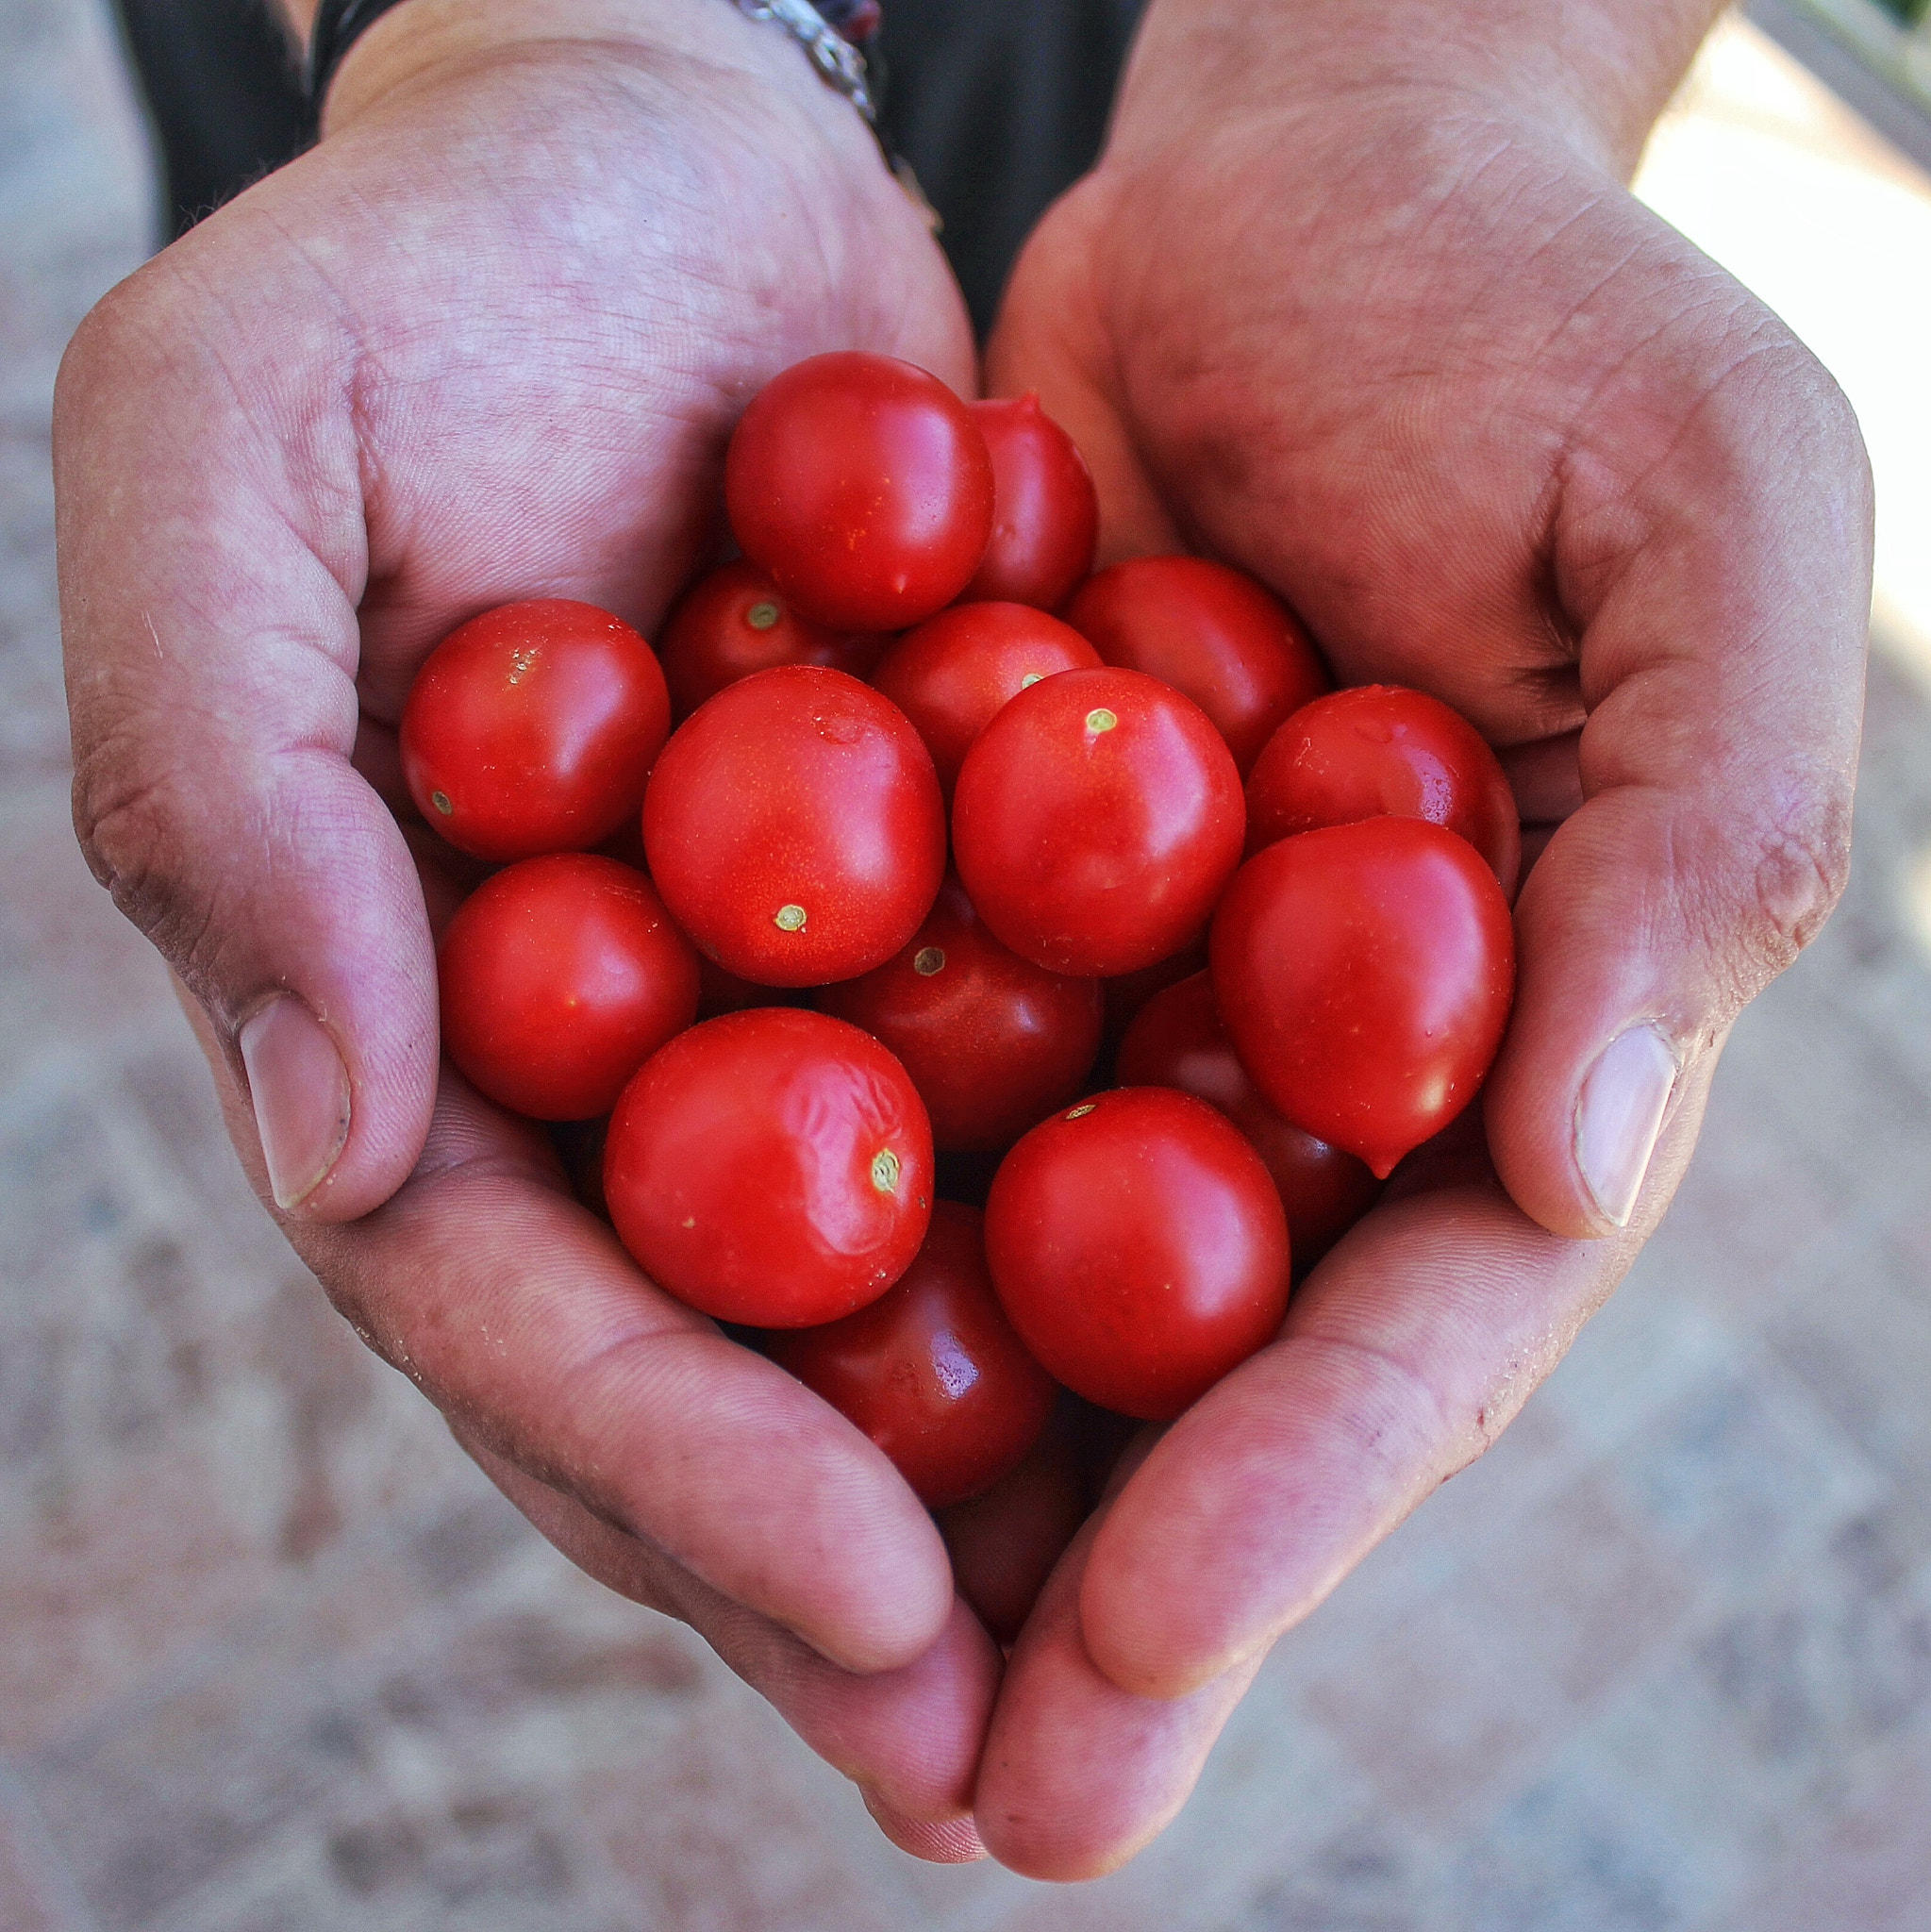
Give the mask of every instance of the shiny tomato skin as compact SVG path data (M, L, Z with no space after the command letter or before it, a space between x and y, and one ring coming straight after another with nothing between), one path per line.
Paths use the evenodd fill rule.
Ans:
M1520 869L1522 830L1514 794L1495 754L1471 724L1448 706L1420 691L1394 686L1364 686L1337 691L1308 703L1274 733L1247 778L1249 854L1285 836L1383 814L1426 819L1469 840L1488 861L1506 895L1513 899Z
M1091 641L1107 662L1153 675L1186 693L1206 711L1229 746L1243 779L1273 731L1299 708L1331 687L1325 666L1303 626L1282 602L1255 579L1224 564L1192 556L1134 558L1089 577L1061 614Z
M1245 829L1240 779L1227 749L1198 706L1157 679L1132 670L1104 669L1059 674L1022 691L996 715L968 753L955 793L953 825L956 863L967 892L992 932L1009 948L1048 970L1076 976L1122 975L1154 964L1197 937L1238 863Z
M1457 1117L1477 1091L1499 1048L1514 993L1514 938L1508 907L1491 871L1468 841L1424 820L1384 816L1283 839L1246 862L1223 899L1209 936L1210 971L1216 1008L1237 1053L1265 1099L1296 1126L1360 1158L1378 1177Z
M765 1008L721 1016L679 1034L639 1070L617 1102L608 1131L604 1170L606 1200L619 1237L644 1272L672 1294L715 1319L764 1327L804 1327L835 1321L876 1299L906 1271L924 1238L934 1191L930 1127L907 1075L885 1048L857 1029L813 1011Z
M425 822L460 850L493 863L595 846L635 815L651 768L669 730L669 700L661 667L641 635L594 605L540 598L502 606L468 621L439 642L418 672L405 704L399 737L405 781Z
M1195 940L1166 958L1134 973L1103 980L1105 1012L1101 1051L1116 1054L1134 1018L1157 992L1207 968L1207 932L1204 927Z
M933 903L945 868L945 814L930 758L908 721L887 699L841 671L791 665L757 673L719 692L678 728L659 758L642 810L643 835L652 875L673 915L704 953L728 973L763 987L808 987L857 975L885 961L907 941Z
M756 564L741 558L714 569L689 589L666 621L658 645L674 718L679 724L713 694L753 673L783 664L804 664L833 668L863 679L870 673L888 641L879 636L834 631L802 615Z
M1361 1160L1294 1127L1267 1104L1241 1065L1218 1018L1208 974L1203 971L1157 992L1142 1007L1127 1030L1118 1054L1116 1076L1121 1086L1165 1085L1195 1095L1227 1117L1260 1156L1278 1190L1287 1214L1295 1269L1306 1273L1374 1204L1380 1186Z
M874 667L870 681L906 713L931 753L945 798L950 802L964 757L986 724L1018 691L1063 670L1100 668L1100 657L1080 634L1043 611L1013 601L955 605L908 632L890 648Z
M1036 391L1017 399L984 399L969 406L986 439L994 475L994 505L991 534L986 552L964 595L970 599L1011 601L1048 609L1057 608L1091 568L1098 530L1098 498L1090 475L1073 439L1041 409Z
M693 1019L698 1000L698 956L673 924L648 877L612 859L590 854L562 854L522 860L491 876L457 909L438 950L442 1044L457 1067L482 1093L524 1115L552 1122L584 1120L608 1112L637 1068Z
M1054 974L1015 955L990 933L956 878L948 878L918 933L891 960L865 975L824 989L818 996L819 1008L857 1025L880 1040L903 1063L929 1111L935 1144L942 1152L1001 1149L1078 1092L1098 1050L1103 1008L1098 981Z
M1114 1089L1056 1115L1028 1133L1007 1155L992 1183L986 1211L986 1251L999 1300L1030 1354L1058 1381L1103 1407L1148 1420L1170 1420L1277 1333L1290 1291L1290 1237L1279 1197L1259 1158L1233 1125L1206 1103L1166 1087Z
M774 377L752 401L734 433L725 458L725 498L730 525L743 550L809 618L838 630L891 632L919 623L958 596L979 564L991 531L994 478L986 441L969 408L935 376L910 363L865 352L836 352L809 358Z
M769 1356L847 1418L881 1449L927 1507L940 1508L977 1495L1007 1474L1024 1457L1051 1414L1057 1391L1051 1377L1028 1356L997 1302L986 1266L980 1212L941 1200L936 1204L925 1241L905 1274L877 1301L832 1324L775 1335L766 1346Z

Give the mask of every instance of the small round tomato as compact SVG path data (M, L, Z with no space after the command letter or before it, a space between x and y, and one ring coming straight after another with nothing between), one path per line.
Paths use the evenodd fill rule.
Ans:
M614 860L589 854L564 854L522 860L487 879L459 908L443 935L438 957L443 1045L458 1070L483 1093L518 1112L545 1122L580 1120L606 1113L641 1062L692 1021L698 999L698 957L671 922L648 877Z
M1514 993L1514 940L1508 907L1491 872L1468 841L1424 820L1385 816L1300 834L1269 846L1240 869L1215 916L1208 947L1215 1005L1242 1064L1269 1103L1299 1127L1361 1158L1378 1177L1457 1118L1479 1088L1500 1045Z
M1103 1015L1098 981L1053 974L1010 952L987 930L957 879L948 879L920 929L893 958L863 976L823 990L819 1008L873 1033L902 1061L927 1108L936 1146L944 1152L1002 1148L1077 1092L1097 1051Z
M879 1300L832 1324L774 1336L767 1347L770 1357L832 1406L879 1446L927 1507L942 1507L980 1493L1010 1472L1025 1455L1050 1416L1057 1391L1050 1377L1025 1352L993 1294L985 1261L981 1214L973 1208L941 1200L935 1207L925 1241L905 1274Z
M801 615L757 565L741 558L710 572L687 591L666 622L658 647L674 719L681 722L714 693L756 672L779 665L803 664L834 668L861 678L870 673L885 644L884 638L834 631Z
M924 622L892 645L874 668L870 681L906 713L931 753L945 798L950 801L963 758L986 724L1020 691L1061 671L1100 668L1100 656L1076 631L1042 611L1013 601L957 605Z
M1306 705L1274 733L1254 766L1247 782L1249 852L1306 830L1387 814L1428 820L1468 840L1489 863L1505 893L1512 898L1520 868L1522 830L1514 794L1492 749L1458 713L1424 693L1398 686L1367 686L1338 691Z
M1128 669L1063 672L1019 693L993 718L968 754L956 791L953 824L957 866L969 896L992 932L1008 947L1051 971L1079 976L1124 974L1161 960L1199 934L1239 860L1245 823L1239 776L1226 748L1199 707L1157 679Z
M676 1297L716 1319L765 1327L802 1327L834 1321L876 1299L905 1272L924 1238L933 1198L933 1150L925 1112L903 1069L884 1047L856 1028L815 1012L769 1008L713 1018L676 1036L640 1070L619 1098L608 1130L604 1171L606 1199L618 1235L647 1274Z
M1157 675L1196 701L1224 737L1243 777L1277 727L1299 708L1330 688L1331 680L1312 641L1292 613L1269 590L1242 573L1209 559L1181 555L1133 558L1099 572L1083 585L1063 612L1068 622L1090 641L1107 662Z
M1290 1290L1290 1236L1280 1199L1257 1154L1222 1114L1187 1093L1151 1086L1114 1090L1079 1104L1033 1129L1009 1152L993 1181L986 1211L986 1250L998 1297L1029 1353L1057 1379L1102 1407L1154 1421L1172 1418L1276 1334Z
M808 986L854 976L885 961L908 940L935 899L945 868L945 811L929 755L909 724L891 702L842 672L792 665L757 673L721 691L677 729L658 760L643 808L643 834L651 873L674 917L705 953L728 973L761 986Z
M1209 975L1203 971L1157 993L1140 1010L1126 1032L1118 1056L1117 1076L1122 1086L1166 1085L1195 1095L1226 1116L1259 1154L1278 1190L1288 1219L1296 1269L1306 1272L1373 1206L1380 1188L1363 1162L1290 1124L1265 1102L1238 1058L1215 1010Z
M865 352L839 352L807 358L773 378L751 402L731 439L724 470L729 524L743 550L809 618L843 631L874 632L903 629L931 615L959 595L980 562L991 530L994 480L986 441L969 408L940 379L907 362Z
M425 821L459 850L494 863L595 846L635 815L669 726L669 700L662 671L645 641L627 625L596 606L545 598L506 605L471 620L444 638L424 661L408 695L400 726L400 751L406 783Z
M1204 927L1195 940L1166 958L1131 974L1108 978L1102 982L1105 1008L1101 1051L1116 1054L1134 1018L1157 992L1207 968L1207 933Z
M987 441L994 475L994 506L990 541L965 594L972 599L1008 601L1055 609L1092 566L1098 525L1098 498L1090 475L1072 438L1041 409L1036 391L1015 399L987 399L970 406Z

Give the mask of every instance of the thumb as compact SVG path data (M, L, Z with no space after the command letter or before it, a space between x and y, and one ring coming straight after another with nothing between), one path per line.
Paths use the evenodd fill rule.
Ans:
M1561 827L1529 875L1517 907L1521 977L1511 1027L1487 1092L1487 1125L1496 1167L1517 1204L1554 1233L1583 1239L1659 1215L1667 1193L1639 1204L1653 1151L1690 1064L1715 1052L1734 1017L1823 925L1846 879L1871 575L1871 488L1855 418L1826 375L1782 328L1758 310L1759 326L1710 373L1684 371L1681 421L1658 421L1658 397L1600 399L1595 420L1665 430L1663 455L1626 445L1580 450L1568 465L1556 537L1556 592L1581 631L1581 807Z
M359 491L321 480L359 475L350 410L317 411L293 440L259 426L202 335L165 258L107 298L69 346L57 392L55 437L62 620L74 743L75 824L92 870L200 1002L252 1107L260 1150L240 1150L284 1210L316 1222L353 1219L384 1201L408 1174L427 1132L439 1056L433 953L418 876L396 822L350 763L358 731L358 629L353 596L365 568ZM301 354L326 362L327 344L303 343Z

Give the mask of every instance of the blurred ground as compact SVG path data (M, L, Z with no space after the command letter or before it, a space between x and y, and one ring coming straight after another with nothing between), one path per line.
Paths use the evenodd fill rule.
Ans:
M687 1635L579 1581L474 1474L415 1395L351 1341L246 1193L158 967L88 879L69 835L46 474L48 393L59 345L87 305L145 249L150 198L139 129L95 0L0 0L0 1927L6 1932L1839 1932L1931 1928L1931 193L1754 35L1726 32L1654 148L1644 192L1781 307L1839 372L1865 418L1886 510L1882 611L1852 893L1823 940L1738 1026L1694 1174L1640 1270L1491 1457L1423 1509L1269 1665L1177 1826L1125 1874L1071 1893L979 1869L922 1869L880 1841L852 1794Z

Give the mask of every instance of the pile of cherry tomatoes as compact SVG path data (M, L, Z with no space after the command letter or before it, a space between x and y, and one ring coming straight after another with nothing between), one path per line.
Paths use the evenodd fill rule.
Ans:
M597 1202L650 1278L762 1348L867 1431L934 1507L981 1492L1024 1457L1062 1385L1107 1410L1173 1417L1279 1330L1292 1282L1366 1210L1391 1167L1464 1109L1496 1054L1511 1002L1518 815L1497 759L1470 724L1425 694L1380 686L1337 691L1297 619L1257 582L1201 558L1143 558L1091 574L1098 507L1079 453L1032 399L968 404L910 364L861 353L818 356L775 377L747 408L726 457L726 513L742 556L698 581L669 618L658 651L608 611L558 599L507 605L460 626L424 662L402 720L404 773L424 819L461 851L498 866L456 912L439 949L443 1044L458 1071L493 1101L543 1123L607 1121Z

